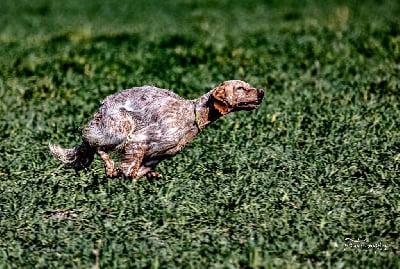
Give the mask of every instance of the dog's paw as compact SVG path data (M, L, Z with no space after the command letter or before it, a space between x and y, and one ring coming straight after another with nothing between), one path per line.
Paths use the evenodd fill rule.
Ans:
M146 178L149 180L158 180L163 178L162 174L158 172L151 171L146 174Z
M106 175L111 178L115 178L121 176L122 172L119 168L109 169L106 168Z

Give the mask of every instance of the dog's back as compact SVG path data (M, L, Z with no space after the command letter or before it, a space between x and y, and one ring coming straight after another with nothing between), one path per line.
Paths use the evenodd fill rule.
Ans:
M190 108L191 102L170 91L150 86L145 86L122 91L106 97L90 122L82 127L82 133L83 139L93 147L99 147L111 150L115 149L119 150L127 140L138 142L156 142L161 139L168 140L168 135L173 127L178 127L182 128L182 120L185 121L187 117L183 116ZM144 133L148 134L145 139L147 141L142 141Z

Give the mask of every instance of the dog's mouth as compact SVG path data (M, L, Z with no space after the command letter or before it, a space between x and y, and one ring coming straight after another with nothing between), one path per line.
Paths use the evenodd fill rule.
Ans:
M264 91L260 89L261 90L256 90L258 91L258 95L256 100L247 101L243 102L239 102L237 105L237 108L243 110L251 110L257 108L261 103L263 99L264 95Z
M243 108L243 109L247 108L252 109L258 107L261 103L261 99L260 101L259 99L254 101L248 102L242 102L238 103L237 107L239 108Z

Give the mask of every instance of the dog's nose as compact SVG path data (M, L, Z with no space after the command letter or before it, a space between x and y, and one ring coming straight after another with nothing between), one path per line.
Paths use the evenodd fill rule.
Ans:
M256 90L258 91L258 95L261 100L264 96L264 91L265 90L261 89Z

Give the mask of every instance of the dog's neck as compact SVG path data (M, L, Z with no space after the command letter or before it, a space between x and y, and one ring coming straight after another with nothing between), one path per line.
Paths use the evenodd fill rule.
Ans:
M195 123L200 131L201 130L203 129L212 122L223 116L225 114L221 114L214 106L214 101L212 95L212 91L210 91L192 102L196 103L195 104L194 112L195 114Z

